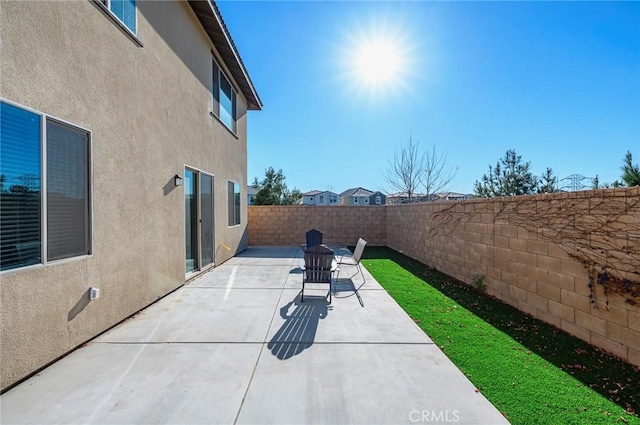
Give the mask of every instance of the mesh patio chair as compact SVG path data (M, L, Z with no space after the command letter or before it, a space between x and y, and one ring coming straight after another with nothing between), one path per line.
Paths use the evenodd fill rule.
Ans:
M332 296L331 290L332 274L337 267L334 261L334 252L324 245L317 245L304 251L304 264L301 264L302 272L302 281L301 302L304 302L304 292L306 283L329 283L329 301L331 304Z
M311 248L315 246L323 244L322 243L323 237L323 233L316 229L312 229L306 232L306 244L305 249Z
M338 266L345 265L356 266L357 270L354 274L349 277L349 279L353 278L359 272L363 279L363 283L355 290L357 291L367 281L362 271L361 264L361 257L363 253L365 247L368 242L361 238L360 237L355 248L352 256L341 256L337 261ZM338 273L340 270L338 268Z

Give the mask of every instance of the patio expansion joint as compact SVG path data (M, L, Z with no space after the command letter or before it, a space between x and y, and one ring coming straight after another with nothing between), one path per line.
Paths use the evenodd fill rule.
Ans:
M437 345L433 342L395 342L373 341L322 341L288 340L271 340L263 342L257 341L94 341L89 344L114 345L203 345L266 345L274 343L281 344L301 344L324 345L417 345Z
M272 315L264 337L257 357L252 369L251 374L237 412L233 422L234 425L237 424L240 415L244 406L247 396L252 384L260 361L264 351L268 343L267 338L268 340L269 331L274 323L274 319L278 311L279 306L286 288L286 284L289 277L288 274L284 282L279 294L278 299L274 307ZM292 268L298 259L295 258L291 260L289 267Z
M424 346L437 345L433 342L403 342L359 341L291 341L287 341L273 340L268 343L283 344L301 344L324 345L367 345L371 346L376 345L384 346L389 345L389 346L393 345Z
M270 288L264 287L242 287L240 288L233 288L234 291L251 290L263 290L268 291L266 290L276 291L282 289L282 287L274 287ZM226 290L229 288L222 286L192 286L188 288L190 289L194 289L213 290Z
M187 345L194 345L198 344L203 345L207 344L210 345L257 345L264 344L264 342L256 341L94 341L89 344L117 345Z

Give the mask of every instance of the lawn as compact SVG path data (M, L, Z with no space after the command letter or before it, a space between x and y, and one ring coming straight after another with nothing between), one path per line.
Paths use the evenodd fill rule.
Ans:
M439 347L491 402L514 424L640 424L640 369L603 352L555 327L538 320L488 295L388 248L367 247L362 262L375 278Z

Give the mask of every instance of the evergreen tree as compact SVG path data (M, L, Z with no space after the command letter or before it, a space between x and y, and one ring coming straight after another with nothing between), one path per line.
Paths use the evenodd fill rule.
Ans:
M553 175L553 172L551 168L547 167L545 173L541 177L539 181L539 185L536 193L550 193L557 192L557 177Z
M632 159L632 155L630 151L626 152L624 163L621 169L623 173L622 180L626 186L631 187L640 185L640 166L637 164L633 166Z
M281 169L276 172L273 167L269 167L265 172L265 177L260 183L256 177L254 180L253 187L259 189L253 200L253 205L293 205L298 204L302 196L301 192L295 188L289 191L285 182L285 177Z
M484 175L480 181L476 181L474 190L476 196L481 197L512 196L534 194L538 186L538 180L530 170L530 162L522 162L521 156L517 155L515 150L511 149L506 152L504 158L499 159L494 168L489 164L489 173Z

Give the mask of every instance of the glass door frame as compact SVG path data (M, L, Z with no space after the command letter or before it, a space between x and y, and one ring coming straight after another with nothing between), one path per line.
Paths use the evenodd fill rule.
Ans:
M195 180L194 198L195 204L195 224L196 228L195 233L196 239L195 246L194 265L193 269L187 271L186 264L188 260L186 256L187 220L186 202L185 204L184 219L185 229L184 227L185 247L185 275L188 277L215 266L215 177L213 173L209 173L190 166L185 165L185 185L187 181L187 173L193 173ZM211 263L203 265L202 214L202 176L206 176L211 178L211 199L212 227L211 244L212 248L211 257ZM186 199L187 190L185 186L183 199Z

